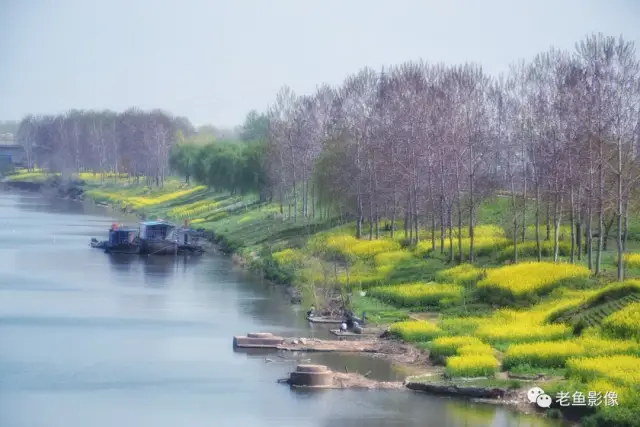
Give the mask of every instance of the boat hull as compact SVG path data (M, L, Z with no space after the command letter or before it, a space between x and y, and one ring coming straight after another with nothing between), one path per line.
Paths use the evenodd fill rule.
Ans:
M104 248L105 253L121 254L136 254L140 253L140 246L135 244L121 244L112 246L108 245Z
M149 255L173 255L177 253L178 246L177 242L165 240L152 240L140 239L140 254Z

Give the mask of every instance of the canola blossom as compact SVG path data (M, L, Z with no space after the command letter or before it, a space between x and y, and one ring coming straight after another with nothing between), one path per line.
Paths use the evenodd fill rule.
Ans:
M457 351L460 347L474 345L480 345L484 344L476 337L470 336L448 336L436 338L429 347L430 351L430 356L435 357L439 357L441 356L446 357L456 355Z
M385 302L394 304L404 307L445 306L453 304L460 300L464 291L463 286L451 284L445 284L432 282L430 283L417 283L401 285L385 286L381 286L370 289L369 294Z
M406 341L413 342L425 342L430 341L443 334L438 326L430 322L422 321L404 321L402 322L395 323L390 327L390 332L394 335L399 337Z
M490 345L486 344L471 344L465 345L457 348L456 354L461 356L470 355L495 355L496 351Z
M568 376L576 378L586 382L592 381L601 378L607 379L618 384L627 384L636 386L640 386L640 358L636 356L624 355L617 355L613 356L607 356L572 358L566 362Z
M510 345L506 352L503 362L503 368L508 369L520 365L528 365L532 367L545 368L561 368L565 366L566 362L569 358L583 355L586 349L581 345L572 341L541 341L541 342L517 344Z
M493 376L498 371L500 364L498 360L493 355L472 354L470 355L448 357L446 364L446 374L450 377L476 377Z
M591 274L589 269L583 266L570 264L545 262L525 262L519 264L511 265L490 270L487 273L487 277L479 282L477 286L480 288L492 288L505 291L515 295L519 295L533 293L542 293L550 290L564 280L571 279L587 279Z
M614 313L606 318L601 326L606 336L624 339L631 339L640 340L640 302L636 302L628 305L621 310Z
M483 270L471 264L462 264L455 267L440 271L436 275L436 279L439 281L460 284L471 283L480 278L483 273Z

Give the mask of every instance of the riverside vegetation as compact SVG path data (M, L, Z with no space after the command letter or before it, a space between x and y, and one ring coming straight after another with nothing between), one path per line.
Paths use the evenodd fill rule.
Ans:
M278 204L259 201L258 197L232 195L213 191L206 186L169 178L161 189L132 184L125 175L102 178L97 174L85 173L78 176L84 181L85 195L98 202L107 202L120 209L177 221L185 219L212 232L225 251L238 253L247 260L249 267L261 271L269 279L277 283L297 285L303 292L306 303L322 306L328 290L338 289L351 296L352 309L363 311L375 322L389 325L392 334L429 351L431 362L445 366L444 377L429 377L423 381L451 383L459 378L469 385L469 377L494 378L477 382L495 386L526 387L527 381L508 380L503 374L546 374L548 380L534 382L550 393L565 391L613 391L618 394L620 406L599 408L593 419L602 423L630 416L638 409L637 391L640 383L640 263L633 262L639 253L627 253L627 281L617 282L604 271L602 277L593 277L584 262L568 263L565 255L558 262L521 260L518 264L504 264L501 254L507 246L504 230L494 224L478 225L475 231L480 238L479 250L487 255L478 258L475 265L467 263L449 267L440 251L426 251L419 245L407 245L402 233L391 238L389 232L375 240L355 239L355 223L335 224L327 219L298 225L282 219ZM508 200L498 197L486 201L479 211L479 217L499 221L499 214ZM18 171L9 177L10 181L45 181L48 174L43 171ZM607 251L604 264L613 270L615 265L613 254ZM426 313L433 315L427 320L414 320ZM560 247L568 247L563 235Z
M640 158L637 154L637 119L640 113L640 68L633 45L621 39L592 34L571 53L553 49L513 68L504 79L494 79L473 64L451 67L412 62L378 72L364 68L338 88L324 86L311 96L298 96L285 87L266 114L249 113L238 141L211 140L198 135L187 123L156 112L97 113L76 111L60 117L25 117L17 136L27 149L29 168L7 177L9 181L46 181L51 174L73 175L82 179L86 197L126 210L177 221L186 220L211 232L224 251L238 253L248 264L273 282L298 286L306 304L326 305L339 293L347 304L377 324L389 324L391 334L428 351L433 364L443 365L444 374L420 379L428 382L496 385L527 388L532 382L508 377L545 374L534 382L555 398L556 392L617 392L619 406L580 407L583 426L637 426L640 415L640 197ZM554 403L550 414L564 409Z

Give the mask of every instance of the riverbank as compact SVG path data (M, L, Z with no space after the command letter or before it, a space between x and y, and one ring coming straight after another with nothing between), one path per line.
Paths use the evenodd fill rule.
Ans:
M202 227L225 253L233 254L235 260L275 283L295 286L297 296L293 299L331 312L346 303L358 313L365 311L370 322L390 326L389 342L396 347L386 356L401 364L413 365L421 383L445 387L480 386L487 380L503 387L525 412L536 410L521 391L536 385L555 397L558 392L615 392L622 402L618 412L602 406L594 416L592 408L585 408L583 415L590 415L600 424L631 425L638 407L632 392L636 386L633 366L640 366L637 325L630 321L638 309L636 302L639 288L633 279L620 284L612 283L610 272L614 267L612 252L604 252L605 274L594 279L581 260L572 265L550 263L551 241L543 242L544 263L530 262L536 249L531 240L518 244L519 265L504 265L513 250L502 226L506 215L499 199L483 205L475 232L477 260L474 265L451 266L439 247L434 251L426 231L418 245L407 245L402 233L379 230L379 238L355 240L355 225L324 214L299 211L296 219L276 205L247 196L217 194L204 187L172 180L162 188L151 188L116 179L112 181L87 180L83 186L85 197L123 212L135 212L146 218L160 217L178 221L189 218L195 227ZM562 261L568 261L569 231L563 227L559 247ZM633 253L629 255L627 277L640 277ZM554 401L550 415L566 409Z

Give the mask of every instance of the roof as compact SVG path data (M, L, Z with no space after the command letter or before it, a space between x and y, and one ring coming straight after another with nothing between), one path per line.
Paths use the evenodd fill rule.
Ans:
M116 232L120 231L125 232L137 232L138 230L134 228L128 227L120 227L111 231L116 231Z
M144 221L146 222L141 222L142 225L149 226L155 226L159 225L174 226L164 221Z

